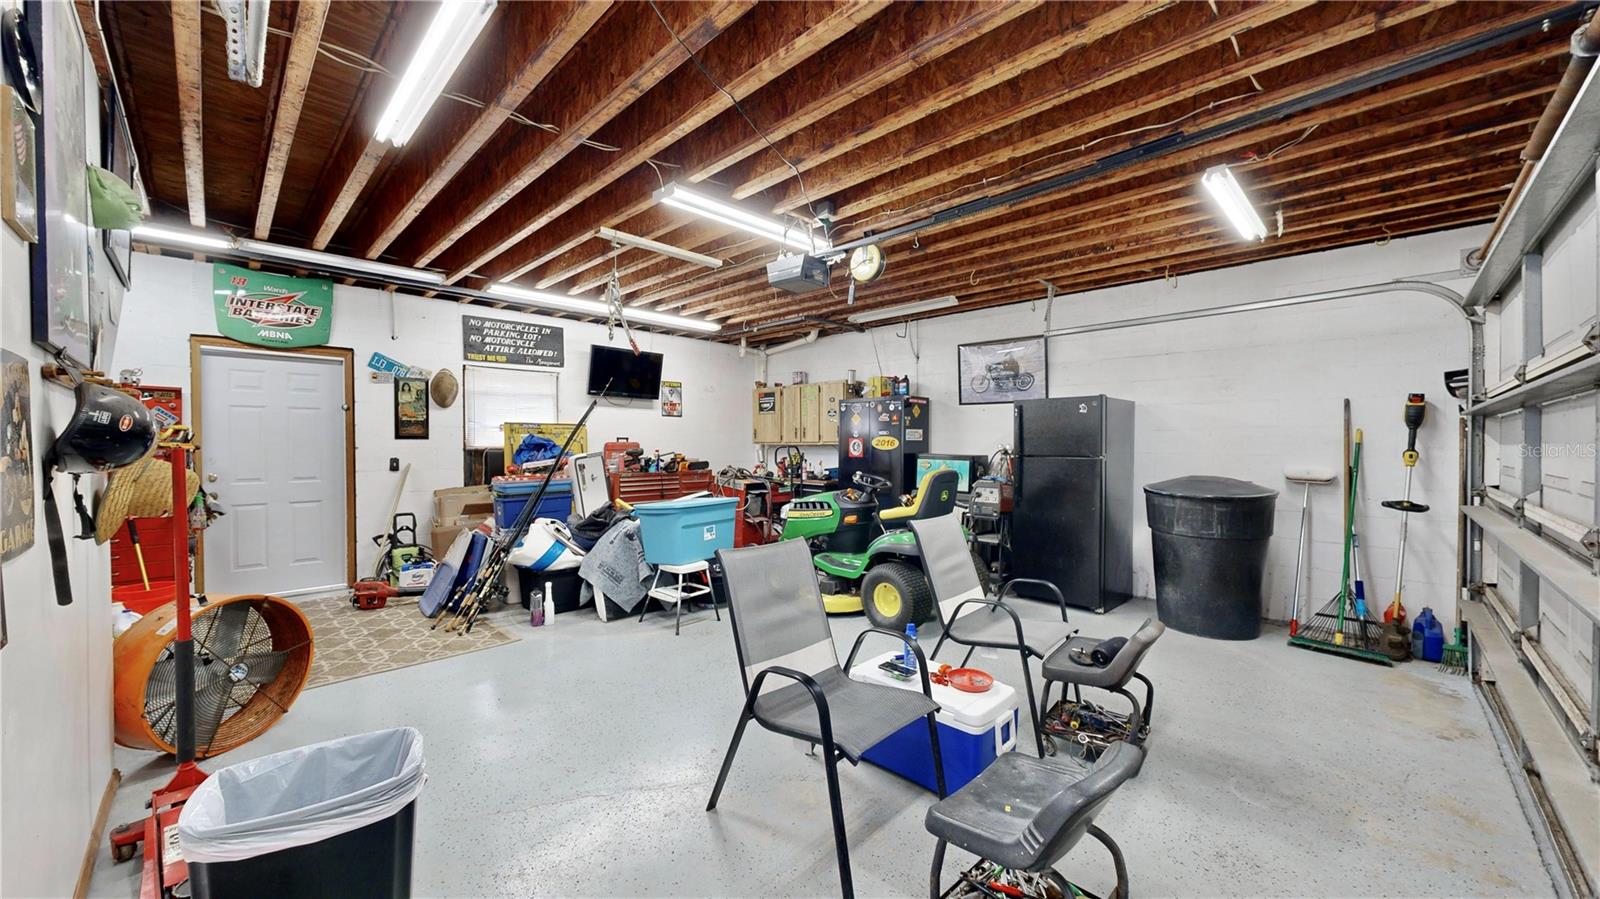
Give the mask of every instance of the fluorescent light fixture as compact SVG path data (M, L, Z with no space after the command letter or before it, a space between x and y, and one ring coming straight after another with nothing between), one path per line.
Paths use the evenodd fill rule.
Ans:
M1206 170L1202 177L1202 183L1221 207L1225 215L1233 226L1247 241L1263 241L1269 232L1229 167L1225 165L1219 165Z
M598 229L596 236L607 241L646 250L713 269L722 268L723 260L643 237L603 227Z
M399 147L409 140L452 76L486 24L496 6L496 0L445 0L439 4L436 13L381 116L374 133L375 139Z
M234 242L229 238L201 231L176 228L155 225L139 224L130 229L133 239L154 244L216 250L231 250Z
M814 255L829 252L833 246L826 238L814 236L809 226L794 220L787 222L753 212L727 200L712 196L702 191L672 181L653 194L657 202L714 220L746 232L773 240L790 249Z
M486 292L493 296L520 301L526 304L575 312L587 315L602 317L610 314L607 304L598 300L564 295L498 282L487 287ZM712 333L721 330L721 326L716 323L648 310L623 307L623 315L629 321L662 325L668 327Z
M236 249L243 254L268 260L299 262L310 266L329 268L341 271L367 274L386 279L433 284L443 284L446 276L442 273L348 256L248 239L235 240Z
M957 297L950 295L933 299L855 313L847 317L848 322L858 324L898 318L924 312L928 312L953 307L959 303Z

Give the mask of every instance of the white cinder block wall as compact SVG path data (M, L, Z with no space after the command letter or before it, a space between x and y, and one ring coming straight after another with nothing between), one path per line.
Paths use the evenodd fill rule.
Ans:
M451 368L460 379L463 365L460 317L466 313L504 319L525 318L564 328L565 366L559 370L560 418L574 422L585 410L589 346L608 343L604 326L395 293L395 339L390 339L390 293L336 284L331 346L352 348L355 355L357 551L358 573L370 570L375 550L368 537L382 532L400 475L387 469L392 456L412 465L399 511L413 511L424 529L431 516L432 490L462 485L464 402L430 410L430 437L425 440L393 440L393 386L370 381L365 364L374 351L431 370ZM640 441L647 452L675 450L711 461L714 468L744 460L750 453L750 368L734 347L707 341L636 332L641 349L664 353L664 378L684 383L684 410L682 418L662 418L657 402L603 401L587 423L591 448L620 435ZM134 282L125 303L116 355L118 368L142 368L144 383L181 386L190 397L189 335L216 335L211 265L184 259L137 254L134 265ZM614 345L626 346L620 329Z
M1048 343L1050 396L1104 393L1136 402L1135 588L1140 595L1153 596L1153 569L1141 485L1183 475L1214 474L1249 480L1281 491L1269 563L1267 617L1288 618L1301 493L1282 478L1285 465L1341 466L1341 400L1350 397L1355 425L1364 429L1366 440L1357 518L1370 603L1379 611L1393 592L1399 518L1378 503L1402 495L1405 430L1400 417L1407 392L1425 392L1429 403L1413 497L1434 509L1413 519L1406 576L1406 606L1413 616L1428 604L1449 628L1454 619L1456 554L1457 406L1443 390L1442 371L1466 366L1468 332L1463 317L1440 300L1413 293L1394 293L1299 307L1050 339ZM957 405L957 344L1040 333L1046 305L1039 301L833 337L769 358L770 379L786 382L797 369L818 380L843 376L852 367L862 379L877 371L911 375L913 392L933 399L932 451L986 454L1011 441L1011 405ZM1471 282L1437 275L1459 269L1461 249L1479 245L1485 230L1473 228L1179 277L1057 298L1051 321L1064 326L1258 300L1429 274L1461 292ZM1313 489L1311 605L1320 605L1337 591L1342 541L1341 489L1334 485ZM807 448L808 455L833 465L836 451ZM893 258L884 277L893 280Z

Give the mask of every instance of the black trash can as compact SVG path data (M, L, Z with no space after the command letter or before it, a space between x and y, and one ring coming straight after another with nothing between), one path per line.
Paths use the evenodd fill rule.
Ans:
M1148 524L1151 528L1158 616L1163 623L1182 632L1216 639L1247 640L1259 637L1267 554L1273 529L1276 491L1247 481L1215 476L1188 476L1145 486Z
M177 826L180 844L188 863L193 895L199 899L264 899L282 897L341 899L354 896L399 899L410 896L415 800L424 782L420 733L410 727L352 736L270 755L219 770L200 786L185 805Z

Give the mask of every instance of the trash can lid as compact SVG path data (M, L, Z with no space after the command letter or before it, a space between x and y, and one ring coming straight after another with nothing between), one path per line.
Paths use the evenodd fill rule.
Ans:
M1245 500L1254 499L1258 500L1276 498L1278 491L1251 482L1221 476L1191 475L1147 485L1143 488L1148 494L1181 498L1221 501Z

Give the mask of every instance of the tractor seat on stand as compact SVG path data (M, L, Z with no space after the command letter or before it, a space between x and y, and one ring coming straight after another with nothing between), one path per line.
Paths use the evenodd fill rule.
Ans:
M877 516L880 521L900 523L913 520L923 520L938 517L954 511L959 477L954 469L939 469L928 473L921 478L911 504L892 508L880 509Z

